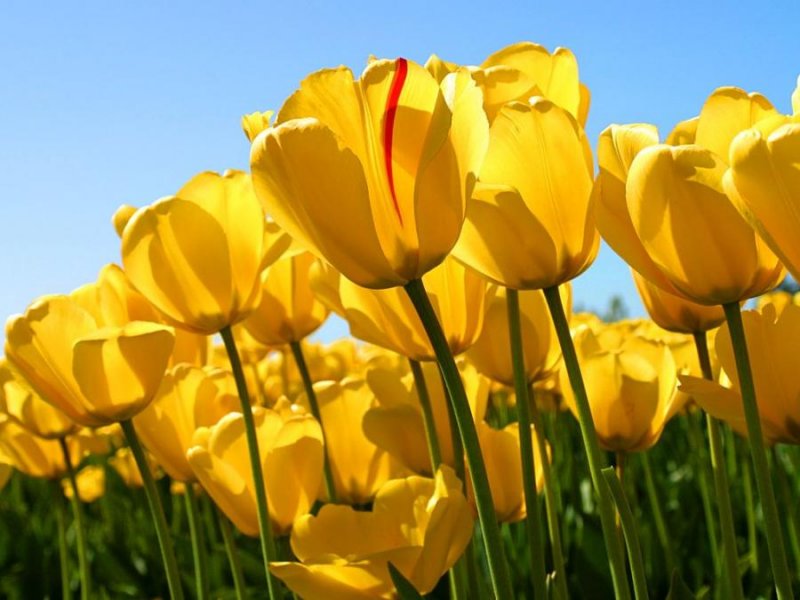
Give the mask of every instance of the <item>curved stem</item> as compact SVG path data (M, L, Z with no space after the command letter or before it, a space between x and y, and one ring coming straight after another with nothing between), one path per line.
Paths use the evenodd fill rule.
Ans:
M712 470L718 507L724 559L728 583L728 592L733 600L742 600L744 596L741 579L738 570L738 556L728 478L722 442L722 437L719 422L710 415L706 414ZM697 332L693 335L703 378L713 381L713 375L707 341L707 336L705 332Z
M130 447L141 475L155 528L166 573L171 596L175 600L183 600L183 594L180 581L180 576L174 551L160 497L142 447L131 421L127 420L120 423L127 441Z
M790 576L781 533L781 528L764 445L760 419L739 303L733 302L723 305L732 343L741 392L757 487L761 501L768 548L778 600L793 598Z
M565 600L569 597L566 579L566 570L563 556L557 500L554 492L552 468L548 456L544 427L535 398L531 397L530 409L531 419L542 465L546 511L555 575L555 582L561 599Z
M635 520L626 498L621 479L622 471L615 473L614 467L607 467L601 470L616 504L626 542L631 569L635 598L639 600L646 600L648 596L646 577L637 533Z
M621 600L626 600L631 597L626 574L624 552L616 531L615 521L616 515L612 502L611 493L602 473L604 465L583 379L558 288L554 286L543 290L552 317L562 351L565 366L574 395L579 415L579 423L591 477L597 497L602 528L616 597Z
M204 531L200 522L196 499L194 493L192 482L186 482L184 495L189 525L197 590L197 597L201 600L207 600L209 597L209 588L207 559L207 555Z
M645 486L652 512L657 534L663 551L668 573L672 573L675 568L675 560L669 535L659 497L652 472L649 456L649 451L640 452L641 462L645 477Z
M443 332L421 280L417 279L410 282L404 288L413 304L429 338L437 359L464 449L473 487L477 511L484 542L490 577L495 597L504 600L512 598L513 594L499 528L496 519L492 497L485 465L483 461L474 420L457 367Z
M226 552L228 559L234 584L237 600L243 600L247 598L246 583L243 574L231 526L226 516L215 506L213 508L216 514L222 535Z
M323 469L326 494L328 497L329 502L336 502L336 496L334 479L328 454L328 447L322 422L321 414L312 381L302 349L300 342L290 342L291 351L301 376L308 401L312 414L319 423L321 428L323 437L324 457Z
M75 470L71 458L65 438L58 439L63 455L72 492L71 502L76 530L76 535L81 583L81 596L82 600L87 600L91 595L90 587L91 583L88 559L86 533Z
M538 598L547 598L547 593L544 540L536 484L535 465L532 440L527 377L525 369L520 320L519 298L517 290L507 289L506 294L510 348L515 388L523 486L526 509L526 526L530 550L534 595ZM542 455L542 461L546 460L546 455Z
M231 330L229 326L220 331L229 359L239 395L245 427L249 457L252 471L256 498L260 540L269 598L273 600L278 600L281 596L278 586L269 569L269 564L274 558L274 544L271 531L266 492L258 444L250 401L245 378L236 344Z
M435 474L442 461L438 438L430 398L422 369L420 363L414 359L409 359L409 364L413 377L422 413L424 429L431 463L432 471Z
M67 600L71 599L70 588L68 551L66 540L66 529L63 493L60 483L54 480L52 488L53 494L53 499L56 509L57 530L58 538L60 572L62 592L62 599Z

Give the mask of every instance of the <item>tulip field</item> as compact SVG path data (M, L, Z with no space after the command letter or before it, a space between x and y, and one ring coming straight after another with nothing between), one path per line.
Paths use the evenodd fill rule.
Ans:
M405 58L370 59L360 76L343 66L311 72L275 111L253 112L240 118L251 170L202 171L151 204L123 205L109 218L119 238L119 258L72 292L37 297L7 319L0 371L0 598L390 599L635 598L792 599L800 584L800 293L800 87L786 90L793 114L783 114L763 95L731 86L710 90L706 101L665 135L648 123L609 124L594 141L584 131L592 100L571 50L523 42L501 48L473 67L431 56L424 65ZM649 318L610 318L581 310L570 283L592 266L602 238L627 264ZM314 334L332 315L346 323L351 336L328 343L313 341Z

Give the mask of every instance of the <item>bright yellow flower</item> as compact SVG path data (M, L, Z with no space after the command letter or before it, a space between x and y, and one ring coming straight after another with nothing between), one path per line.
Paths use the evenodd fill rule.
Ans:
M482 421L478 426L478 433L481 449L486 465L497 520L501 523L512 523L524 519L526 515L525 495L523 483L518 423L512 423L501 430L494 429ZM541 459L537 444L533 443L533 450L537 492L541 492L544 485L544 478ZM471 503L474 502L471 484L467 488ZM531 425L531 437L535 436Z
M135 321L120 327L99 328L93 316L68 296L47 296L32 304L24 314L9 319L6 328L6 356L47 402L59 409L78 424L94 427L128 419L140 411L150 402L158 387L173 349L174 334L170 328L158 324Z
M332 267L319 263L312 272L312 287L319 298L348 322L351 335L362 340L378 345L418 361L435 360L433 348L411 301L402 289L371 290L357 285L340 276ZM494 295L496 288L475 272L466 268L449 256L444 262L423 276L424 285L453 354L461 354L473 344L481 332L486 304Z
M787 305L800 305L800 293L792 294L783 290L777 289L760 296L756 300L756 309L761 312L766 304L772 304L778 317L780 316Z
M127 205L122 205L117 209L112 217L112 223L117 234L121 239L125 228L125 227L137 210L135 206Z
M543 294L540 290L530 290L519 293L521 332L525 363L525 371L529 382L545 379L556 371L561 361L561 351ZM501 290L488 306L485 317L485 323L481 335L466 355L480 372L493 380L511 386L515 383L511 359L507 305L505 290ZM571 313L571 287L568 283L561 290L562 300L567 308L567 315Z
M374 367L367 370L366 380L376 400L363 416L362 427L367 439L386 451L406 467L417 473L428 474L432 473L422 413L412 373L402 376L395 371L385 368ZM426 362L421 365L431 405L436 433L443 463L450 466L454 466L454 459L450 423L445 392L436 363ZM460 359L458 364L473 417L478 424L485 416L490 383L470 364Z
M423 275L442 261L457 241L487 142L487 121L483 112L481 93L466 70L448 75L440 84L420 65L402 58L371 61L357 82L348 68L327 69L309 75L282 107L275 126L262 131L252 145L251 160L255 190L267 210L293 238L357 284L374 289L400 286Z
M529 103L511 103L504 106L491 126L489 148L480 173L480 181L468 206L463 232L453 252L454 256L492 281L513 289L541 289L561 284L579 275L593 262L600 244L590 209L593 170L591 151L587 138L577 121L566 111L548 100L536 97Z
M77 431L78 425L58 409L44 401L23 376L6 359L0 359L0 411L8 414L11 418L37 436L49 439L55 439L64 437Z
M629 452L645 450L657 442L666 424L683 406L685 396L676 394L677 376L675 361L667 344L632 335L630 329L615 331L615 327L609 325L607 335L597 335L588 328L581 329L575 336L576 349L585 381L592 415L600 445L608 450ZM566 405L577 415L574 398L568 382L561 381ZM561 376L566 380L566 373Z
M742 316L756 391L759 401L758 408L765 442L769 444L780 443L800 444L800 410L797 400L800 395L800 381L797 377L797 357L800 350L800 306L788 303L778 317L775 305L766 303L759 311L743 311ZM730 335L726 325L717 332L715 343L716 353L723 370L719 383L685 375L680 376L681 390L693 396L701 407L714 417L725 421L740 434L748 435L738 383L738 378Z
M342 505L325 505L316 516L307 515L298 520L292 532L291 542L294 553L301 562L273 562L270 566L272 573L279 578L297 595L307 598L356 598L361 599L394 598L396 593L388 571L387 563L391 562L421 594L429 593L441 577L460 557L472 536L473 520L468 504L461 491L462 484L449 467L441 467L434 480L415 476L386 482L377 493L371 512L361 512Z
M745 131L735 138L730 150L730 167L723 180L724 189L742 215L781 260L795 278L800 277L800 245L796 235L800 228L800 122L793 124L782 125L766 136L756 128Z
M322 482L323 450L320 426L310 415L287 411L281 412L255 407L253 413L261 458L272 527L276 535L286 535L295 520L309 511L316 498ZM259 531L255 492L245 433L244 416L234 411L209 428L198 428L194 435L193 445L187 452L188 461L198 480L214 501L243 534L256 537Z
M314 256L306 251L300 254L284 256L269 267L262 278L262 291L260 303L253 313L242 323L248 332L261 343L267 345L280 345L300 341L318 329L328 317L329 311L314 295L309 285L309 270L315 261Z
M363 504L370 502L377 491L385 482L398 474L398 470L391 456L368 439L362 428L362 420L374 401L374 396L365 380L349 377L340 382L326 381L313 384L319 406L322 425L324 429L327 455L331 467L338 503ZM299 405L308 405L304 393L298 399Z
M263 210L253 192L250 176L240 171L228 171L222 175L206 171L194 177L173 196L165 198L137 211L124 228L122 239L122 258L126 274L135 287L172 322L197 333L212 334L245 318L257 305L260 298L260 275L263 268L278 258L292 242L272 224L266 222Z
M632 268L632 275L641 299L651 319L660 327L668 331L691 334L697 332L704 332L719 326L725 319L724 310L719 306L706 306L695 303L665 291L651 283Z
M66 468L63 452L59 442L42 438L35 435L23 427L19 425L6 415L0 414L0 454L7 463L26 475L37 478L58 479L66 473ZM68 438L68 446L73 464L77 464L80 460L81 450L72 438Z
M79 498L82 502L89 503L93 502L103 496L105 492L105 469L99 465L87 465L75 475ZM61 481L64 495L70 500L73 495L73 489L68 478Z
M133 454L129 447L120 447L108 460L109 465L114 469L126 485L131 488L142 488L144 484L140 470ZM149 452L145 452L145 458L152 474L155 479L159 479L163 476L163 472L158 469L158 465Z
M185 482L194 480L194 474L186 456L196 429L213 425L230 412L241 410L233 376L229 372L211 367L201 368L183 364L172 368L167 372L153 401L148 407L134 418L134 425L141 440L159 464L171 478Z
M241 119L242 128L248 140L252 143L261 131L269 127L269 123L274 114L274 111L267 111L263 112L255 112L244 115Z

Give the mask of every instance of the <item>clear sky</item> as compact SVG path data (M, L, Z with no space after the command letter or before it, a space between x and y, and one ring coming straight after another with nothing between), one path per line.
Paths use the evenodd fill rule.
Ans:
M278 108L306 74L319 68L345 64L360 74L369 54L423 61L432 53L463 64L478 64L490 53L510 43L527 39L552 48L565 45L577 55L582 79L591 89L593 98L587 130L592 141L608 123L651 122L665 135L676 121L696 115L707 95L718 85L736 85L766 94L781 111L789 111L789 98L800 69L800 2L595 2L443 2L437 1L347 2L110 2L106 1L34 2L11 0L0 5L0 319L19 311L40 294L66 292L92 279L106 262L119 261L119 244L109 220L119 204L141 205L174 192L197 171L247 167L249 146L238 124L242 113ZM642 311L626 268L606 246L595 264L575 282L575 300L588 308L604 309L610 296L621 293L633 315ZM344 333L340 325L327 328L324 338Z

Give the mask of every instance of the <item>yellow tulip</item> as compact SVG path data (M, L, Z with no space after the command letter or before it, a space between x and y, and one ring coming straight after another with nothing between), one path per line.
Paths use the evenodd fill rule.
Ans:
M722 189L722 177L726 167L715 154L698 146L677 146L655 145L642 150L631 165L626 188L627 203L635 233L653 262L679 295L696 303L708 305L736 302L758 295L774 287L783 277L784 270L780 262L739 215Z
M281 412L255 407L253 413L264 475L272 528L276 535L285 535L290 531L295 520L308 512L315 501L322 482L323 450L320 426L310 415L287 411ZM194 434L193 445L187 452L188 461L197 479L218 506L231 520L241 532L249 536L257 536L259 531L255 493L245 434L244 418L241 413L235 412L227 415L210 428L200 427Z
M309 75L279 111L277 125L264 130L252 144L251 161L255 190L267 210L293 239L332 265L347 278L364 287L379 288L401 286L424 275L443 260L457 240L487 142L487 121L483 112L481 92L465 69L447 76L440 84L420 65L402 58L395 60L371 61L358 81L347 67L323 70Z
M320 263L312 273L311 284L316 294L333 310L348 322L351 335L418 361L430 361L435 359L434 352L424 328L410 299L402 289L372 290L357 285L339 276L332 267ZM485 279L448 256L444 262L423 276L423 282L453 355L461 354L473 344L481 332L486 304L493 298L496 287L488 284Z
M797 240L797 232L800 225L800 215L797 210L800 205L800 123L780 126L767 136L756 128L743 132L735 138L730 150L730 167L723 180L724 189L741 214L785 265L795 278L800 277L800 245Z
M108 460L109 465L113 468L127 486L131 488L142 488L144 485L141 472L129 447L121 447ZM159 479L163 476L162 472L158 470L158 465L150 454L146 452L145 457L150 469L151 473L155 479Z
M796 293L792 294L783 290L777 289L756 298L756 310L761 311L766 304L772 304L778 317L780 316L787 305L800 305L800 293Z
M78 425L58 409L45 402L17 370L6 359L0 359L0 411L8 414L11 418L34 434L42 438L53 439L62 438L77 431Z
M274 115L274 111L267 111L263 112L255 112L244 115L241 119L242 128L249 142L252 143L259 133L268 127L270 121Z
M93 502L103 496L105 492L105 471L103 467L99 465L88 465L79 471L75 476L79 498L82 502L89 503ZM73 495L73 487L67 479L61 481L64 495L70 500Z
M453 252L454 256L492 281L513 289L542 289L561 284L579 275L593 262L600 244L590 209L593 169L591 151L583 130L570 114L550 101L537 97L526 103L511 103L504 106L491 126L489 147L472 200L468 206L463 232Z
M494 429L482 421L478 426L478 434L482 453L485 461L498 522L509 523L520 521L526 517L525 493L523 488L521 457L518 423L512 423L501 430ZM544 478L541 459L537 444L533 444L534 465L537 492L541 492L544 485ZM471 486L467 486L470 499L473 503ZM532 425L531 433L535 440Z
M6 356L44 399L79 424L92 427L128 419L141 410L150 402L159 385L173 348L174 335L171 329L158 324L135 321L120 327L98 328L94 317L68 296L48 296L32 304L24 314L10 318L6 328Z
M672 332L692 334L698 332L704 332L719 326L725 319L724 310L719 306L705 306L691 302L663 290L650 282L632 268L632 275L641 299L650 317L659 327Z
M428 451L422 411L412 373L402 375L387 368L374 367L367 370L366 381L376 400L363 416L362 423L363 432L367 439L385 451L414 473L431 474L431 461ZM450 466L454 465L454 459L450 423L445 392L436 363L426 362L421 365L431 405L436 433L443 463ZM477 424L485 417L490 384L472 365L462 360L458 364L472 414Z
M270 566L272 573L279 578L297 595L307 598L357 598L362 599L393 598L397 595L386 565L391 562L421 594L429 594L441 577L456 561L463 552L472 536L473 520L466 500L461 491L462 484L449 467L441 467L434 480L415 476L386 482L377 493L371 512L361 512L342 505L325 505L316 516L304 516L298 520L292 532L291 541L293 552L301 562L273 562Z
M167 372L152 403L134 418L134 425L141 441L171 478L184 482L193 481L195 476L185 454L192 445L192 438L196 429L213 425L230 412L241 410L233 376L229 372L211 367L201 368L183 364L172 368Z
M797 404L797 399L800 395L800 382L797 377L796 359L800 350L800 307L793 304L785 305L779 317L775 305L767 303L758 311L743 311L742 316L756 391L756 396L759 400L758 409L765 442L769 444L780 443L800 444L800 409ZM702 408L714 417L725 421L740 434L747 436L747 429L730 334L727 326L723 326L716 335L715 344L716 353L723 371L719 379L719 383L684 375L680 376L681 390L695 398Z
M379 488L387 481L398 474L398 469L390 454L378 447L367 438L362 427L362 420L374 401L374 396L365 380L349 377L340 382L327 381L314 384L325 436L326 450L332 473L338 502L353 504L364 504L370 502ZM297 404L307 405L305 394L301 394Z
M581 329L575 336L575 344L586 385L592 415L600 445L608 450L629 452L646 450L657 442L666 424L682 407L686 397L676 393L677 375L675 361L667 345L630 334L629 330L619 332L609 325L607 335L597 335L588 328ZM567 406L577 415L577 410L571 388L566 380L561 382Z
M117 234L121 239L125 228L125 227L137 210L135 206L127 205L122 205L117 209L112 217L112 223Z
M329 311L313 294L309 285L309 270L316 259L312 254L305 252L300 254L285 256L268 268L262 280L262 291L260 303L251 315L242 323L248 332L261 343L267 345L280 345L300 341L318 329L328 316Z
M19 425L6 415L0 414L0 454L7 463L26 475L38 478L57 479L66 474L67 470L62 449L58 441L41 438ZM68 437L68 446L73 464L77 464L80 459L80 446Z
M197 333L213 334L246 318L256 307L260 298L260 275L263 268L278 258L291 242L286 236L267 223L262 209L253 192L250 176L240 171L228 171L222 175L207 171L195 176L173 196L165 198L137 211L124 228L122 239L122 256L125 272L134 286L173 323Z
M556 371L561 361L561 351L543 293L537 289L519 293L521 332L525 363L525 371L529 382L545 379ZM493 380L511 386L514 382L513 368L511 359L507 305L505 290L501 290L489 305L485 317L485 323L481 335L469 351L467 357L481 373ZM567 314L571 313L571 287L568 283L561 290L562 300L567 308Z

